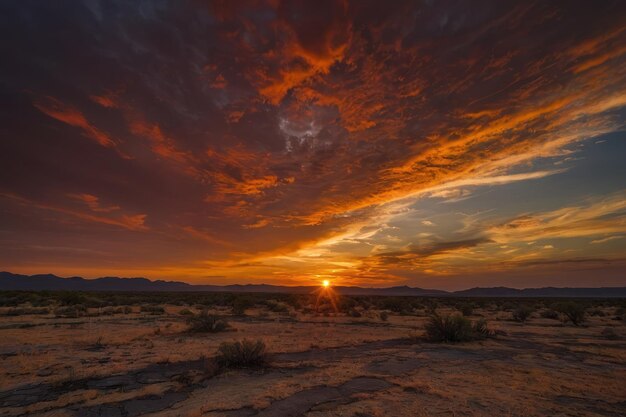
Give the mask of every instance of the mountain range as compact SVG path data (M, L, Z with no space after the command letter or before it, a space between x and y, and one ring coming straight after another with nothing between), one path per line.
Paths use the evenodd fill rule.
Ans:
M157 292L161 291L178 292L200 291L211 292L227 292L302 293L310 293L318 287L311 286L280 286L264 284L230 285L194 285L182 282L157 280L153 281L146 278L133 278L105 277L94 279L87 279L80 277L63 278L52 274L26 275L15 274L8 272L0 272L0 290L27 290L32 291L41 290L64 291L136 291ZM504 287L476 288L451 292L440 290L401 286L382 288L375 288L348 286L336 286L332 288L340 294L351 295L423 296L497 297L585 297L608 298L626 298L626 287L572 288L558 288L552 287L519 289Z

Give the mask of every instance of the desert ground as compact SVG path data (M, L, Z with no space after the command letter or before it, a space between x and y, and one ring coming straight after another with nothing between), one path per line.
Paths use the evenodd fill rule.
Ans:
M93 307L94 302L68 300L49 294L36 297L2 293L0 335L0 416L76 417L107 416L359 416L626 416L626 330L623 301L572 301L585 304L585 321L575 326L549 308L553 300L378 300L374 297L340 300L338 311L326 308L315 310L309 299L294 303L284 296L261 295L241 303L235 301L199 304L193 300L168 300L164 295L154 302L118 299L108 303L107 296L95 295L105 306ZM425 329L432 315L457 315L473 322L485 320L490 332L483 338L455 343L431 341ZM244 340L264 343L265 353L259 363L238 365L219 361L221 344ZM219 320L220 326L193 331L193 320L203 316ZM528 317L514 319L520 306L528 307Z

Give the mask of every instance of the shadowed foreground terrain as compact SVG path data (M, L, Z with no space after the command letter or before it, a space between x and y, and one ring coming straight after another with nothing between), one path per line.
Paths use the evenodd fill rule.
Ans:
M337 313L324 300L315 312L315 297L265 294L184 294L0 292L0 416L361 416L541 416L621 416L626 411L626 327L624 323L624 300L578 300L570 301L586 312L579 326L566 321L562 300L538 299L484 299L389 297L343 297L337 300ZM432 314L462 316L475 323L484 318L489 328L488 337L460 343L428 342L424 328ZM245 340L263 342L268 354L255 366L239 366L224 362L222 343Z

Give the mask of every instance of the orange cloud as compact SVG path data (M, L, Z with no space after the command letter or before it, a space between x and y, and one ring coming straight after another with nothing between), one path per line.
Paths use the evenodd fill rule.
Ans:
M79 110L67 105L56 99L51 97L45 97L35 101L33 105L45 114L57 120L72 126L80 128L86 136L102 146L110 148L115 148L116 144L108 135L91 124Z

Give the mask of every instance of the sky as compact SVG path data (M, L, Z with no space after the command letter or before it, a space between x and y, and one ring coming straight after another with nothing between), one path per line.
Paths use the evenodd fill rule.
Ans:
M626 286L626 2L622 1L246 1L162 1L90 0L71 2L8 0L0 3L0 94L0 269L21 273L53 273L63 276L141 276L200 284L264 283L287 285L315 285L328 278L334 284L383 287L401 285L454 290L478 286L543 287Z

